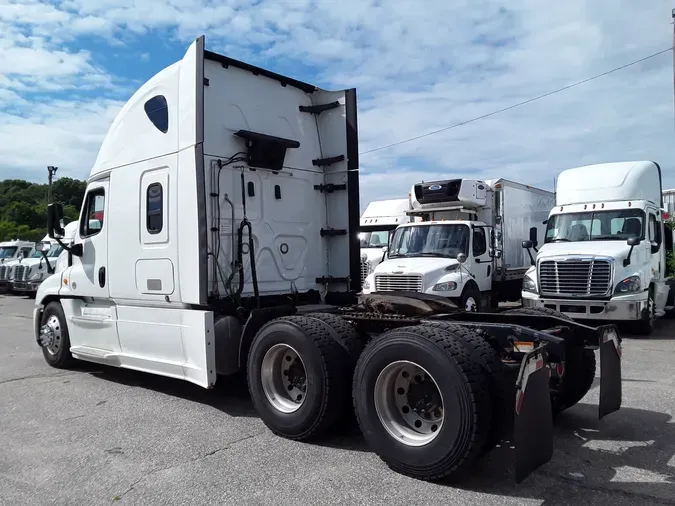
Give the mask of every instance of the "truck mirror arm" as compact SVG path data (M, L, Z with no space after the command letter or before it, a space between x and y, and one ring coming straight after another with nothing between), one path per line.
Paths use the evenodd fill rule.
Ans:
M632 237L627 240L627 243L630 247L627 257L622 262L624 267L627 267L631 262L631 256L633 249L637 244L638 246L641 242L639 238Z
M69 246L63 243L60 238L54 236L54 240L68 252L72 255L79 257L83 257L83 248L81 243L75 244Z

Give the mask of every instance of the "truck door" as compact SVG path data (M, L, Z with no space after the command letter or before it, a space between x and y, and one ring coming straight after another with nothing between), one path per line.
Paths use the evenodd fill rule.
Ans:
M491 290L492 264L491 258L488 246L488 239L491 233L487 227L479 226L474 226L472 240L472 254L474 258L474 266L471 273L475 276L475 280L481 292Z
M68 283L61 292L76 296L63 298L61 302L68 321L72 352L87 355L103 351L116 353L120 351L117 330L117 318L115 306L109 299L108 244L108 210L109 178L88 184L77 230L74 235L74 243L82 245L82 256L72 255L72 266L64 272L64 284Z
M651 279L655 286L654 299L657 310L661 310L665 307L669 289L669 286L665 285L665 271L666 265L665 250L662 230L663 226L662 222L656 218L656 209L648 209L648 215L647 238L650 244L651 264Z

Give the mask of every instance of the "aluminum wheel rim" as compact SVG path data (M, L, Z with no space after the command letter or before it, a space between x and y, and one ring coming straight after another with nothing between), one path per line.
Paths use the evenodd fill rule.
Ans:
M379 374L375 384L374 401L376 411L380 421L390 435L399 442L407 446L419 447L430 443L439 435L444 419L443 398L435 379L423 368L417 364L409 361L396 361L386 366ZM430 395L418 396L420 392Z
M59 319L56 316L52 315L47 319L46 325L49 329L53 336L53 344L46 347L47 352L51 355L56 355L60 349L61 343L61 327Z
M474 298L470 296L466 299L465 304L465 310L471 312L476 312L477 306L476 302Z
M307 376L304 363L296 350L288 345L279 343L273 346L268 350L263 358L261 368L261 382L263 390L267 399L277 411L288 414L297 411L304 403L307 391Z

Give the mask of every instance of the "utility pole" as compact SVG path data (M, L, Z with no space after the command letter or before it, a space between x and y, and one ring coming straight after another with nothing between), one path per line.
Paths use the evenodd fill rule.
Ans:
M54 166L49 166L47 167L48 171L48 204L52 204L52 187L53 177L58 169L58 167Z

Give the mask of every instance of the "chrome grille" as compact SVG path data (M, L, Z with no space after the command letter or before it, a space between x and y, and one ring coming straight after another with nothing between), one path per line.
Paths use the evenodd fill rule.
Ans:
M375 276L375 291L408 291L421 292L423 288L422 275L390 275L380 274Z
M370 273L370 268L371 264L369 260L361 260L361 281L362 285L366 278Z
M540 262L539 269L540 290L543 295L598 296L605 295L610 291L612 275L611 263L606 260L569 260L561 261L550 260Z
M7 281L9 268L10 267L2 265L4 266L0 266L0 281Z

